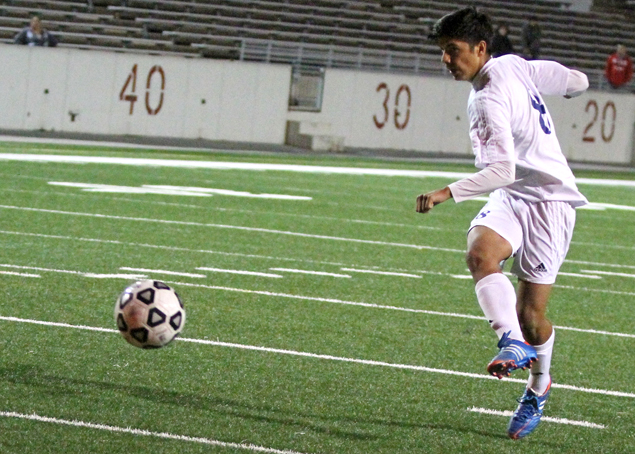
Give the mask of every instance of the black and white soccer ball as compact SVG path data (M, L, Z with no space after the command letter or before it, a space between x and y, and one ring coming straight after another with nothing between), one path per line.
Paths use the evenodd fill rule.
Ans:
M182 331L185 321L185 311L182 303L177 293L169 286L161 281L153 280L141 280L127 287L118 297L115 305L114 316L118 329L127 342L137 347L146 349L163 347L176 338Z

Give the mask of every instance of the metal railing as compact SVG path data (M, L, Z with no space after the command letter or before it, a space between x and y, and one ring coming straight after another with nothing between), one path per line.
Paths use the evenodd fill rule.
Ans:
M249 39L240 39L238 59L243 60L271 63L286 63L295 66L332 68L330 67L397 72L437 74L448 74L441 62L440 57L423 54L345 46L313 44L300 42L293 43L269 40Z

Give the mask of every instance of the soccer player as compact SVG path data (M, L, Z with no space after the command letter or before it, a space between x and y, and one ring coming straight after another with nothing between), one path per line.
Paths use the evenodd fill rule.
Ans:
M474 280L477 299L487 319L499 338L499 352L486 368L490 374L501 378L520 368L530 368L529 381L508 426L508 435L515 440L531 433L539 423L551 386L550 365L555 336L553 328L546 316L548 299L558 271L567 253L575 222L575 208L589 203L575 185L574 177L560 148L551 117L541 95L577 96L588 88L588 79L584 74L550 61L527 61L511 54L492 59L488 47L494 31L489 18L472 7L446 15L434 24L430 37L442 49L442 60L456 81L470 81L472 88L468 101L469 131L476 167L481 170L472 176L417 197L416 212L427 213L438 204L452 198L457 202L492 192L489 201L471 223L467 236L467 263ZM518 277L517 290L502 272L502 264L510 257L515 257L511 272Z

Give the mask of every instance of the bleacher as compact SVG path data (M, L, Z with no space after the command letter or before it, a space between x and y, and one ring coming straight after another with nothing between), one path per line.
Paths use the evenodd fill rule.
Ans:
M441 16L464 6L465 2L434 0L316 0L309 2L298 0L218 0L214 1L180 0L151 1L147 0L4 0L0 6L0 42L11 43L15 35L27 24L32 13L41 13L44 26L59 38L60 46L160 54L177 54L187 56L287 63L310 67L342 67L422 73L444 73L438 48L426 39L430 25ZM594 86L599 83L607 56L613 52L618 41L635 51L635 23L622 14L570 11L568 1L478 0L472 3L492 16L494 22L506 22L510 28L510 39L519 51L521 30L528 17L536 17L542 28L542 58L555 60L588 73Z

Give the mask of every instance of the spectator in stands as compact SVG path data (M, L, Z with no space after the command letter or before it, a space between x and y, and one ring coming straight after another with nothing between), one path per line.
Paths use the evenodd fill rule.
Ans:
M29 26L24 28L14 39L14 43L23 45L34 46L55 47L58 42L57 38L52 34L43 28L39 16L33 14Z
M492 57L496 57L508 54L514 54L514 49L510 39L508 35L509 30L507 25L503 23L500 23L498 29L492 40L490 48Z
M541 41L541 28L536 18L532 17L528 22L524 24L522 31L522 43L523 53L526 59L535 60L539 59L540 55Z
M627 84L631 81L633 74L633 63L631 58L628 54L625 46L619 43L615 52L609 56L606 62L605 72L605 76L611 87L615 89L626 88Z

